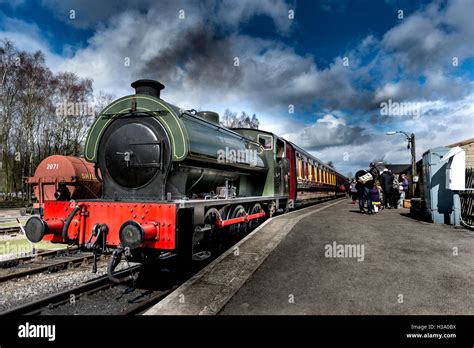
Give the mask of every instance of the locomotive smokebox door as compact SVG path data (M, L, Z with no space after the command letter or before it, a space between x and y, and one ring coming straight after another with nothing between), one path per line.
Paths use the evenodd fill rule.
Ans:
M164 185L171 161L170 143L166 132L161 124L155 118L148 115L139 113L140 114L131 114L115 119L106 130L100 142L99 159L99 165L104 176L104 198L119 198L130 196L130 190L137 190L135 196L150 197L157 199L164 199Z
M148 183L161 168L161 144L157 134L146 124L138 123L125 123L113 131L110 135L105 147L106 154L105 159L105 164L112 178L123 187L134 188L140 187Z

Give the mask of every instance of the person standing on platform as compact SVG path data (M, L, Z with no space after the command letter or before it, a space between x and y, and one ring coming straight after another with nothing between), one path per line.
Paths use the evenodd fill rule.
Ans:
M393 197L392 199L393 193L393 185L394 177L392 173L386 168L385 168L382 173L380 181L381 181L381 186L383 194L383 204L384 208L391 208Z
M376 213L382 208L380 195L380 191L378 186L376 185L378 184L374 184L373 188L370 191L371 199L373 207L374 209L372 210Z
M398 205L400 196L400 192L399 175L395 173L393 183L392 197L391 204L393 208L398 209Z
M357 183L355 179L352 179L350 186L350 191L352 198L352 204L356 204L355 203L357 200L358 194Z
M401 208L403 207L403 202L406 196L406 192L408 191L408 187L409 185L408 180L405 174L403 174L402 173L399 187L400 197L398 201L398 207Z
M350 182L348 178L346 178L344 182L343 187L342 187L345 193L347 199L349 197L350 193Z
M378 177L378 170L373 162L369 164L369 170L362 170L357 172L356 175L357 184L359 185L359 204L360 212L364 213L365 211L364 207L364 203L367 202L368 215L374 214L370 191L374 187L375 181Z

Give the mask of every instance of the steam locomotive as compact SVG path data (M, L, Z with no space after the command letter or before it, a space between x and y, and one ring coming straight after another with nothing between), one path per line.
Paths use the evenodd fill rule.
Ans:
M272 133L256 129L229 129L220 125L218 113L181 109L161 99L159 94L165 85L153 80L138 80L131 84L136 93L116 100L104 109L92 125L86 141L84 158L95 166L95 175L102 183L101 199L64 200L60 199L45 201L42 215L30 217L25 226L26 236L32 243L42 240L79 245L83 248L101 252L112 249L114 253L110 275L123 254L129 260L144 263L176 257L192 262L206 260L212 255L225 236L243 236L260 224L265 218L277 213L284 213L299 206L338 196L345 177L324 163L290 142Z

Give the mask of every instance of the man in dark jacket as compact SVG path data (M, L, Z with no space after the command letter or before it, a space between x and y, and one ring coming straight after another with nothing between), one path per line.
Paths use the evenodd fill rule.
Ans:
M375 183L375 181L378 177L378 170L373 162L369 164L369 170L361 170L356 173L356 177L359 194L359 207L361 212L365 212L364 207L364 202L367 201L368 214L373 214L373 207L371 198L370 191L373 187Z
M391 208L391 206L390 205L393 199L393 185L394 177L392 173L386 168L385 168L381 176L381 185L383 193L383 204L385 208Z

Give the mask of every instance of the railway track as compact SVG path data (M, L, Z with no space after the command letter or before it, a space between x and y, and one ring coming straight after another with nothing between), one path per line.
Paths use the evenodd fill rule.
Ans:
M21 230L19 226L14 226L12 227L4 227L0 228L0 235L7 235L12 234L21 233Z
M87 252L82 252L77 248L72 249L64 249L52 251L41 251L38 253L7 260L0 261L0 283L6 281L40 273L47 271L54 272L79 265L87 266L94 256L93 253Z
M38 315L73 314L88 314L133 315L141 313L165 297L176 288L176 286L165 290L154 290L134 288L130 285L122 285L111 282L106 275L101 277L74 287L30 302L8 310L4 311L0 315ZM119 278L128 276L132 272L138 271L141 267L139 264L117 272L116 275Z
M35 259L39 260L43 260L44 258L57 256L65 253L72 252L79 250L76 246L73 248L66 249L50 250L36 250L36 252L32 252L27 254L23 254L19 256L12 258L0 260L0 269L3 269L17 266L17 265L31 261Z

